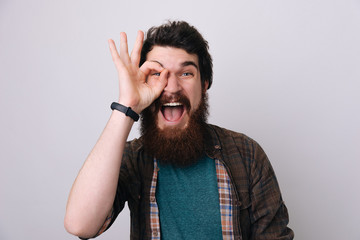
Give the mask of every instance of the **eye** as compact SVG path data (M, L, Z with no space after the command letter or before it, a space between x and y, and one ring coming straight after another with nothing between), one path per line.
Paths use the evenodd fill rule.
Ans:
M158 72L156 72L151 75L155 76L160 76L160 73Z
M193 73L189 72L186 72L181 75L183 76L193 76Z

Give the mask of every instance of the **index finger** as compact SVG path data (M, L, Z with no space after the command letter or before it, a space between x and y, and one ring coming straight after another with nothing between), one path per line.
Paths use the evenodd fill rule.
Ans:
M145 61L143 65L140 68L140 69L145 75L145 76L149 75L151 71L154 71L161 72L165 69L164 68L160 63L153 61Z
M138 66L140 61L141 55L141 51L144 39L144 34L143 32L139 30L137 36L133 50L132 50L130 58L131 58L132 63Z

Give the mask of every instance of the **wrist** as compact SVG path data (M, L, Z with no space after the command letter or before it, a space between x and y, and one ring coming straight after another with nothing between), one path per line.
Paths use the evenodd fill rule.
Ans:
M139 101L131 100L118 99L120 100L116 103L118 103L127 107L130 107L132 110L138 114L140 114L142 110L138 105L139 105Z
M132 109L132 108L122 104L115 102L113 102L110 107L111 107L112 110L116 110L123 113L127 116L134 120L135 122L138 121L139 118L139 114Z

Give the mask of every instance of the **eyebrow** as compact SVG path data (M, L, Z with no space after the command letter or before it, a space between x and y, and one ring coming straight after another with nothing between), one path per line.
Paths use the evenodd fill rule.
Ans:
M149 62L155 62L159 64L160 66L164 68L163 64L156 60L149 60Z
M181 64L182 67L190 66L194 66L198 71L198 67L195 62L191 61L186 61Z
M196 63L192 61L186 61L182 63L181 62L181 67L192 66L194 66L197 70L199 69ZM151 62L155 62L159 64L160 66L164 68L163 64L156 60L148 60Z

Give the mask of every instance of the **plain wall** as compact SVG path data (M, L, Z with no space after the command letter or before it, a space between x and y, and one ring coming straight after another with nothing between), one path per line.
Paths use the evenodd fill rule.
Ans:
M110 116L110 103L118 98L118 79L108 50L107 39L112 37L118 44L120 31L126 31L132 47L138 29L147 30L150 26L162 24L168 19L188 21L199 29L209 43L214 62L214 83L210 91L210 122L248 135L258 141L268 154L277 175L290 216L290 226L295 232L295 239L360 240L359 224L360 204L359 176L360 162L360 7L359 0L325 0L197 1L192 0L176 1L98 1L0 0L0 162L0 240L35 239L77 239L64 231L63 220L68 193L79 170ZM129 212L125 209L110 230L98 239L129 239ZM137 137L139 124L135 124L129 139Z

